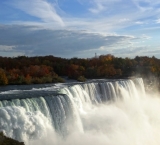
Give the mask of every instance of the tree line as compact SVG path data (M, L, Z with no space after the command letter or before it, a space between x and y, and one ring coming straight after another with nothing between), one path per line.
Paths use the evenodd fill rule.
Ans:
M135 76L150 79L156 78L156 80L160 80L160 59L154 57L142 56L137 56L133 59L126 57L127 58L116 57L110 54L102 55L98 57L83 59L85 58L73 58L69 59L51 56L37 56L33 57L21 56L10 58L12 57L0 57L0 85L15 84L32 84L49 83L64 82L62 76L66 76L71 79L75 79L79 81L85 81L86 79L112 78L125 78Z

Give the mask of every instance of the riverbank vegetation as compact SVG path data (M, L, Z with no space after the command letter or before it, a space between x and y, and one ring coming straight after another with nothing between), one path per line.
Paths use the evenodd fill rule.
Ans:
M48 83L65 82L60 76L67 76L71 79L75 79L81 81L85 81L86 79L99 78L125 78L134 76L141 77L150 83L156 81L159 87L160 73L160 59L154 57L141 56L143 57L137 56L133 59L125 57L127 58L116 57L110 54L102 55L98 57L90 58L86 59L80 58L73 58L69 59L51 56L38 56L32 57L22 56L10 58L11 57L0 57L0 85L15 84L35 84Z

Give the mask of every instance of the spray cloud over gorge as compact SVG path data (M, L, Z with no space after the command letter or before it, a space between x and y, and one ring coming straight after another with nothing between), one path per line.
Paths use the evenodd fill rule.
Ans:
M160 106L160 102L159 98L147 95L144 90L143 80L139 78L138 79L128 80L100 80L83 83L72 83L61 85L58 84L50 86L44 86L40 88L24 88L8 91L2 90L0 96L1 96L0 107L0 130L10 137L24 142L28 145L33 145L37 144L42 145L46 144L49 145L80 145L84 144L103 145L159 145L160 141L159 135L160 133L160 119L159 114Z

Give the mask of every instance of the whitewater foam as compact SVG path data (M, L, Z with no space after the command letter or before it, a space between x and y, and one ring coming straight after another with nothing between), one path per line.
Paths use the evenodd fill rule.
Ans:
M160 133L160 99L157 97L147 96L144 91L144 87L142 79L138 79L138 81L126 80L121 80L110 82L103 81L69 85L69 87L60 88L59 91L62 94L54 94L47 96L42 96L36 99L35 97L26 99L16 99L5 101L0 101L1 105L0 112L0 130L4 131L7 136L23 141L28 145L37 145L35 144L44 145L44 144L51 145L80 145L84 144L101 145L160 145L160 139L159 137Z

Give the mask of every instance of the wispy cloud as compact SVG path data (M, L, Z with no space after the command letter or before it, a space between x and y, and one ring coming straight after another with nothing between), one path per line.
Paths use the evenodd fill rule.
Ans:
M54 23L56 22L62 26L64 26L64 23L62 19L57 13L54 7L55 6L51 4L45 0L22 0L24 1L20 0L13 0L11 4L16 8L17 8L32 16L36 17L40 19L44 22L49 23Z
M61 9L61 5L59 5L57 0L53 1L56 3L50 3L45 0L13 0L12 5L17 8L32 16L39 18L42 21L28 21L22 22L24 21L13 22L16 23L30 25L35 24L48 27L54 29L62 29L87 30L97 32L104 32L109 33L114 31L121 30L128 27L141 25L153 23L152 16L153 18L154 16L156 20L160 14L157 7L158 5L160 2L153 2L149 0L87 0L89 1L83 0L76 0L78 1L83 5L87 5L85 8L90 12L85 18L85 13L84 15L80 17L76 17L71 15L67 15L67 11L65 11ZM154 20L154 24L155 23L159 23L158 19L156 22ZM146 10L142 10L138 7L144 7L142 8ZM155 9L152 8L156 7ZM60 12L63 11L64 13ZM63 1L60 2L63 3Z
M148 39L146 40L151 39L151 37L145 34L141 34L143 35L139 38L146 39Z
M156 22L157 23L159 24L160 23L160 19L157 19Z
M105 11L105 7L102 5L104 4L98 3L96 4L96 8L90 8L89 11L93 13L97 13L97 14L103 11L104 9Z
M114 4L115 4L121 0L90 0L91 6L93 7L89 8L89 10L90 12L98 14L99 13L104 12L102 11L107 11L110 6Z
M149 23L151 19L155 17L160 16L160 12L159 7L158 9L160 3L159 1L143 0L91 0L93 1L88 1L90 2L90 6L89 11L94 14L99 14L97 15L101 18L104 17L108 20L112 18L120 22L125 22L125 23L130 25L146 23L145 22L147 19ZM115 18L119 18L119 20L117 19Z
M92 55L95 51L101 53L111 53L119 55L134 55L137 53L145 54L144 46L149 49L148 43L152 43L153 47L159 45L158 37L160 19L160 11L159 7L160 1L142 0L76 0L58 0L9 0L5 3L10 3L14 10L16 9L18 19L12 19L10 26L0 25L0 49L1 53L13 52L14 54L37 55L41 55L54 54L58 56L70 57L75 56L81 56L88 57ZM78 5L77 1L79 1L81 5ZM154 53L159 53L159 51L154 51ZM21 19L23 15L26 18ZM75 8L72 7L76 4ZM146 51L147 54L149 51Z

